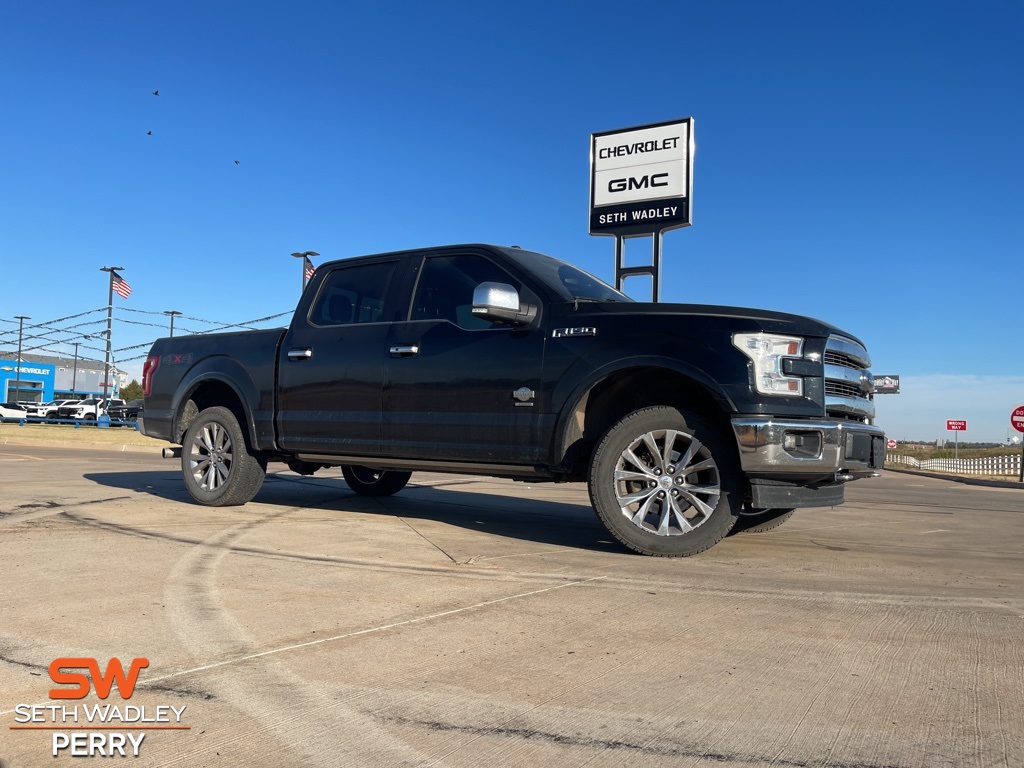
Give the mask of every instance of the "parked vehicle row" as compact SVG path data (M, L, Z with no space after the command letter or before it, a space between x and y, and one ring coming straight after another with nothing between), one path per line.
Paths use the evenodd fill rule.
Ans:
M48 418L58 418L58 409L62 406L75 404L75 400L62 400L44 403L35 403L25 406L29 417Z
M83 400L64 400L45 403L0 403L0 418L11 419L36 418L41 419L62 419L88 421L95 421L104 413L115 423L134 423L138 419L144 403L143 399L138 399L127 402L118 398L90 398Z
M125 401L115 398L106 399L100 398L90 398L58 407L58 418L65 419L88 420L95 420L110 408L124 405Z

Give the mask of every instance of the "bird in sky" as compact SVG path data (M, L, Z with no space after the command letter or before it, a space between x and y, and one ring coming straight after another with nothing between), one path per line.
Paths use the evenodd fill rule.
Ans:
M149 136L153 136L152 131L147 131L146 135Z
M239 160L234 160L234 162L237 166L240 162Z
M156 90L152 92L152 95L157 96L159 95L159 90Z

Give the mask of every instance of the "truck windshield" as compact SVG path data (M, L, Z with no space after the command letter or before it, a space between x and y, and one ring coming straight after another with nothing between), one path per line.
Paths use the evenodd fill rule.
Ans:
M567 301L632 302L631 298L613 288L601 280L574 266L549 256L516 248L505 248L504 251L514 260L519 262Z

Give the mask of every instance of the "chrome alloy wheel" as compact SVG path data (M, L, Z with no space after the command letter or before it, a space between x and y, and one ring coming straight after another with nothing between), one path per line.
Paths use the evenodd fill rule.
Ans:
M212 422L203 426L194 436L189 456L190 470L196 483L202 490L211 492L219 489L230 478L234 461L232 441L228 430L222 425L216 422Z
M708 519L717 506L722 493L719 469L709 449L693 436L681 431L666 429L647 432L631 442L618 458L614 472L614 489L616 501L623 515L640 529L661 536L679 536L694 530Z

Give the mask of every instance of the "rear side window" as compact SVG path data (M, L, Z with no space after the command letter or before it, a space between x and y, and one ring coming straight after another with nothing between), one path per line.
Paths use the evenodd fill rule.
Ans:
M397 262L385 262L333 269L326 278L310 311L309 318L312 324L320 326L330 326L373 323L382 321L388 287Z

